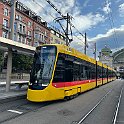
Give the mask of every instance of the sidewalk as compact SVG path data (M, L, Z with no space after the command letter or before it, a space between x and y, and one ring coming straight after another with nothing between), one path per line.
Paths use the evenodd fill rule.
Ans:
M18 83L29 82L29 80L15 80L17 81L13 80L11 81L11 85L14 84ZM6 83L6 81L5 80L1 80L0 78L0 86L3 85L7 84Z
M6 83L7 82L3 81L1 82L0 80L0 103L2 103L12 101L14 100L26 98L26 95L28 86L26 85L25 85L20 88L18 88L18 84L16 83L24 83L29 81L11 81L11 84L10 91L8 92L5 91Z

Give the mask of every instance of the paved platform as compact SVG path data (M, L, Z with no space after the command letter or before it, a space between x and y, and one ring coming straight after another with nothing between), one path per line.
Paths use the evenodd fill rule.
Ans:
M11 82L10 91L8 92L5 91L6 82L2 81L2 83L0 80L0 103L8 102L14 100L21 99L22 98L26 98L26 95L28 86L26 85L25 85L20 88L19 89L17 84L20 83L24 83L28 81L13 81Z

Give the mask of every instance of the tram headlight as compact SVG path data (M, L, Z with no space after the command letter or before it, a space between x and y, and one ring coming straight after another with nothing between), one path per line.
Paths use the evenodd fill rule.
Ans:
M29 85L32 85L31 81L30 83L29 81Z

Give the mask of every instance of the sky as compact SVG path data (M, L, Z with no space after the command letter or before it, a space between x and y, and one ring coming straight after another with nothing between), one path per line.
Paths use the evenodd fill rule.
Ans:
M124 0L50 0L63 15L65 15L68 13L70 14L72 18L71 23L77 28L72 28L73 34L73 40L70 45L72 47L80 51L80 52L84 52L84 38L80 33L84 35L85 31L87 34L87 45L88 43L87 54L92 57L93 57L94 47L96 42L97 53L97 57L101 49L105 47L105 45L111 49L113 53L123 48L124 48ZM60 17L60 15L45 1L47 0L20 0L20 3L21 2L27 6L33 11L37 13L37 15L40 15L43 20L47 22L48 22L48 26L53 26L62 30L58 23L54 19ZM65 21L60 22L64 25L66 25Z

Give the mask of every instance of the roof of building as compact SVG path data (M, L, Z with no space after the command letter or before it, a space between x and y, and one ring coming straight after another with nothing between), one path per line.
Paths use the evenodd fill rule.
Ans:
M111 49L106 46L100 51L103 53L105 52L112 53Z

